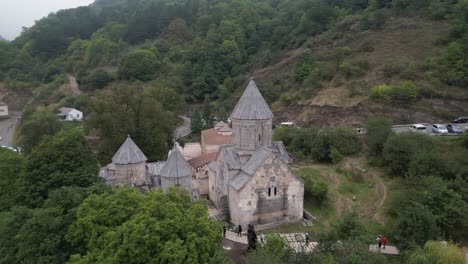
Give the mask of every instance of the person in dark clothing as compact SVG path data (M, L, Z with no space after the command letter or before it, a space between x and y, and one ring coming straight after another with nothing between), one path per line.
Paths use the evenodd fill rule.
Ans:
M238 227L238 236L240 236L241 238L242 234L242 228L240 224Z
M248 246L247 251L249 251L251 249L256 250L256 248L257 236L253 226L249 224L248 226L248 230L247 234L248 238Z
M223 225L223 237L226 237L226 232L227 228L226 230L226 225Z

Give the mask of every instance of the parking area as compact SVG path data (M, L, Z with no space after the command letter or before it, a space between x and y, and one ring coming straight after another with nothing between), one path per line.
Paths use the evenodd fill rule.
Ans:
M3 146L11 147L13 143L13 139L15 130L21 115L21 112L10 112L10 116L9 117L4 119L0 119L0 137L3 139L0 141L0 145L5 145Z
M398 134L403 133L407 133L412 132L410 128L411 128L412 124L406 124L404 125L396 125L392 127L393 131ZM417 132L420 133L425 134L433 136L439 135L441 134L434 133L432 130L432 125L434 124L424 123L418 123L425 126L426 128L425 130L419 131ZM451 124L459 127L463 129L463 128L468 129L468 123L457 124L453 123L450 123L446 124L441 124L445 126ZM449 136L452 135L458 135L451 133L445 134Z

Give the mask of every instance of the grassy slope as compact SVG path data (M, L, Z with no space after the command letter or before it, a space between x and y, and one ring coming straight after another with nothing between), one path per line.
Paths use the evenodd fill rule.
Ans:
M384 105L369 98L369 91L374 85L397 83L406 80L411 80L416 83L418 88L427 85L421 70L426 59L441 54L444 50L433 42L448 33L448 25L443 22L425 20L418 18L394 18L387 22L385 27L378 31L347 30L342 34L338 34L334 31L330 31L311 39L300 48L286 53L270 65L256 70L254 75L258 82L268 88L277 86L281 86L281 92L291 94L295 99L291 104L286 106L279 101L273 103L273 109L279 121L292 120L302 124L329 125L345 124L349 125L362 123L368 116L378 113L388 116L399 122L409 122L424 121L429 122L436 120L441 122L453 116L462 115L468 108L468 92L452 88L436 89L436 99L423 98L413 105L409 106L393 105ZM328 63L333 64L333 54L337 48L343 48L351 52L344 61L352 61L365 60L370 64L370 68L363 76L347 78L337 73L332 80L323 83L323 88L311 98L301 98L297 88L300 84L294 81L294 69L301 56L306 53L322 58ZM399 76L385 77L382 71L384 65L395 64L402 67L403 71ZM364 45L371 45L372 51L361 50ZM351 84L356 87L353 96L350 90Z

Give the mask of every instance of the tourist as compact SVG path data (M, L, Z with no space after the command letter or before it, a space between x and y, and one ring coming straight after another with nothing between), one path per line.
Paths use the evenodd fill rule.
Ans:
M264 244L265 238L263 232L260 234L260 239L262 246Z
M242 234L242 228L240 224L238 227L238 236L240 236L241 238Z
M378 250L380 251L381 250L382 242L382 235L379 235L376 240L377 240L378 244Z
M387 238L388 237L384 236L382 238L383 249L385 249L386 248Z
M308 245L309 241L309 237L308 233L305 233L305 245Z
M227 229L225 223L223 226L223 236L225 239L226 235L226 231Z

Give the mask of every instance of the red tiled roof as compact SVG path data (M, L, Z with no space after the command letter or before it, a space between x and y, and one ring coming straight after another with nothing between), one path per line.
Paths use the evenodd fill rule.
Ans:
M222 135L218 134L218 131L213 128L205 130L204 129L201 133L202 135L202 139L206 145L218 145L231 144L232 142L232 135Z
M204 154L198 157L188 160L188 162L192 167L196 169L216 159L217 153L207 153L209 154Z

